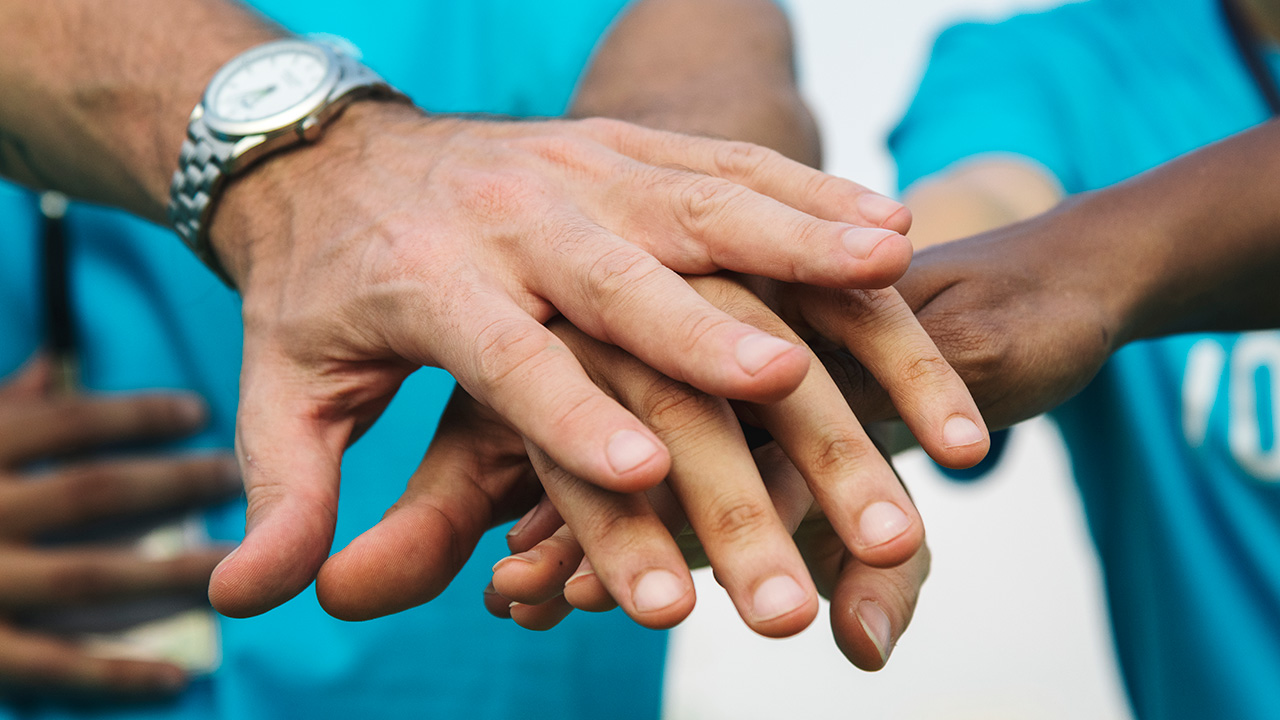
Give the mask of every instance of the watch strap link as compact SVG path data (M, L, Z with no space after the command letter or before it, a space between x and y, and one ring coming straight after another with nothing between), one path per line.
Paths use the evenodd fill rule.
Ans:
M208 231L209 221L218 196L228 177L247 165L236 157L235 143L216 137L203 120L203 105L199 105L192 115L180 153L179 164L171 181L168 217L170 223L187 247L228 287L235 288L235 283L212 247ZM339 78L314 121L322 125L331 119L349 103L360 98L372 97L411 102L407 97L388 84L375 72L355 58L343 52L334 50L340 69ZM297 133L297 142L303 141L303 134Z
M223 167L224 160L230 157L233 146L214 137L202 122L189 122L187 136L184 140L180 154L179 168L173 176L168 211L170 223L189 250L230 288L235 284L215 253L209 240L207 228L213 205L213 201L227 177Z

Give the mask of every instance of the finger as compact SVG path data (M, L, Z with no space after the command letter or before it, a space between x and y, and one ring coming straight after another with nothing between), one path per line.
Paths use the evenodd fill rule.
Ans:
M12 407L0 412L0 432L6 440L0 445L0 465L15 466L43 457L71 454L85 449L109 444L130 443L159 440L187 435L203 426L207 417L207 407L198 396L187 393L151 393L113 397L66 397Z
M682 272L704 274L725 269L822 287L886 287L903 276L911 260L912 246L905 236L891 230L817 218L729 179L678 169L641 166L638 170L651 189L649 194L621 195L629 201L614 212L628 212L626 236L656 253L664 263ZM659 224L652 221L656 207L674 222Z
M552 302L570 322L593 337L624 348L659 372L718 396L766 402L781 398L798 385L808 367L806 353L800 348L736 320L707 302L680 277L644 250L599 227L569 221L555 225L559 237L557 244L529 243L530 263L541 268L555 262L571 264L569 274L541 274L534 279L534 290Z
M37 479L0 485L0 525L5 536L19 538L107 519L134 517L164 512L176 512L204 506L234 497L242 488L238 466L230 454L176 459L133 459L87 463L55 471Z
M608 488L623 491L643 490L659 482L670 464L667 452L650 430L592 383L574 356L558 338L507 299L476 292L467 302L468 318L450 331L457 333L456 342L445 342L449 350L442 363L471 395L509 422L518 432L544 448L561 465L579 477ZM425 361L430 357L427 346L396 348L403 357ZM440 339L422 337L417 318L408 318L415 331L393 335L433 344Z
M495 590L492 583L485 588L483 595L483 603L487 611L496 618L503 619L510 619L510 601Z
M672 452L672 468L667 482L705 549L718 577L748 625L761 634L777 636L791 635L809 625L817 611L817 596L793 543L775 513L733 413L723 400L699 393L688 386L658 374L634 358L613 348L595 346L593 361L609 369L608 384L621 402L649 424ZM597 528L573 523L565 503L555 502L590 556L594 569L625 609L626 603L610 579L610 574L630 575L640 567L624 555L592 552L590 536ZM575 328L560 326L556 328L582 356L590 350L579 346Z
M567 525L563 525L549 537L527 550L504 558L494 565L492 584L496 591L508 599L527 605L539 605L560 596L563 592L566 582L584 560L584 551Z
M109 696L160 696L176 694L186 686L186 674L178 667L168 663L98 657L82 651L73 643L59 638L24 633L0 624L0 696L9 695L51 694L65 699L68 693Z
M523 628L538 631L545 631L551 629L571 613L574 608L562 596L558 596L538 605L529 605L513 602L509 607L510 618Z
M365 620L398 612L429 601L441 593L469 558L484 531L533 504L542 492L529 467L521 438L482 409L464 391L456 390L439 424L439 430L419 467L411 478L404 494L377 525L365 532L325 563L318 576L316 593L322 606L333 616L346 620Z
M774 508L788 533L794 535L804 520L815 511L815 500L807 485L804 477L776 443L771 443L756 450L752 453Z
M544 495L537 505L520 519L508 532L506 537L509 551L513 553L521 553L531 548L549 537L563 524L563 520L549 499Z
M941 465L952 468L968 468L980 462L989 449L990 441L986 426L965 384L939 351L895 289L878 291L844 291L811 294L824 300L818 303L806 303L801 310L802 316L816 331L848 348L857 359L887 392L899 414L928 454Z
M868 227L882 227L904 234L910 229L911 216L905 206L856 183L826 174L761 146L740 142L731 142L648 129L610 121L593 121L602 140L619 148L625 154L651 165L689 167L699 172L732 181L816 217L847 222Z
M309 397L297 375L303 374L282 361L257 359L247 346L237 424L236 449L247 495L246 534L240 546L213 572L208 595L215 608L225 616L241 618L260 614L289 600L309 585L329 553L336 523L341 456L354 428L350 417L333 418L336 413L325 412L323 403Z
M806 480L810 490L844 542L861 561L878 566L892 566L910 558L923 542L924 530L919 515L893 471L842 398L838 388L817 359L810 354L812 366L800 388L778 403L751 406L751 411L776 440ZM740 285L720 277L696 279L699 290L740 319L786 338L797 337L765 304Z
M598 613L611 611L618 606L616 601L595 572L594 568L589 558L584 557L580 565L565 583L564 596L567 602L576 609L588 612Z
M871 671L880 669L886 664L895 644L905 631L911 620L918 600L920 589L928 575L931 555L927 546L922 546L916 555L900 566L886 569L874 568L860 563L847 552L831 602L831 624L836 643L851 662L861 669Z
M0 606L10 611L20 611L59 606L73 606L162 595L203 595L213 569L227 554L226 548L209 548L192 551L171 559L151 560L132 550L72 549L39 549L13 547L0 550L6 581L0 588Z
M595 567L600 579L631 618L641 625L655 629L669 628L685 618L692 609L695 598L692 580L675 543L644 495L611 493L576 478L555 464L547 454L530 444L529 455L548 495L564 517L568 526L577 529L575 535Z

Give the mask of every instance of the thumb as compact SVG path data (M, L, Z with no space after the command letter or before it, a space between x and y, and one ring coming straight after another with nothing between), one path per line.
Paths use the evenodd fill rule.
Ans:
M847 658L856 666L867 671L879 670L886 664L894 646L909 624L918 601L920 590L928 575L931 559L927 545L921 547L917 554L903 564L893 568L875 568L861 564L847 550L831 602L831 625L836 644Z
M268 611L297 595L310 584L330 552L336 524L341 459L354 425L349 417L326 412L324 406L307 393L289 365L252 364L246 359L237 422L236 449L247 493L246 535L241 545L213 571L208 597L216 610L230 617L248 617Z

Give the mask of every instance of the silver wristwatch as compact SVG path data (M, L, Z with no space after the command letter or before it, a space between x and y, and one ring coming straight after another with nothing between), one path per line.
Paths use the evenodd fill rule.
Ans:
M289 38L257 46L232 59L213 77L203 97L190 116L187 135L171 185L168 219L186 245L230 287L235 285L213 251L208 238L208 224L219 193L226 180L268 154L295 144L318 140L326 122L335 117L346 105L358 98L376 96L408 100L354 57L323 43Z

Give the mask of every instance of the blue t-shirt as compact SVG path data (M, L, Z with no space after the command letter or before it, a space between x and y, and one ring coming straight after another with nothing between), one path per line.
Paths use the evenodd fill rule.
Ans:
M1118 352L1089 387L1055 413L1066 440L1105 578L1115 640L1132 705L1143 718L1280 718L1280 441L1280 332L1253 332L1241 334L1199 334L1135 343ZM1215 0L1093 0L992 25L962 24L940 35L916 99L890 140L903 188L962 159L986 153L1012 153L1043 164L1071 193L1104 187L1267 119L1267 107L1244 67Z
M341 718L374 717L484 718L655 718L659 715L665 634L641 629L619 612L602 615L579 613L549 633L533 633L487 615L480 602L491 564L506 553L501 534L487 536L449 590L425 607L366 623L342 623L324 614L311 591L258 619L221 621L223 662L213 677L198 682L175 703L90 710L0 707L0 718L32 717L211 718ZM259 0L259 9L296 32L327 32L346 37L363 50L366 61L427 109L530 115L561 115L593 47L627 0L392 0L364 5L333 1ZM230 448L232 444L242 333L237 299L192 258L171 232L116 212L78 205L68 214L75 316L82 336L84 381L90 389L108 391L159 387L192 389L209 399L213 426L186 446ZM372 431L347 453L335 549L375 523L396 499L423 454L453 384L441 370L423 370L410 379ZM39 345L41 308L35 278L38 256L34 195L6 184L0 191L0 375L13 371ZM243 502L208 513L208 526L213 538L235 541L243 535Z

